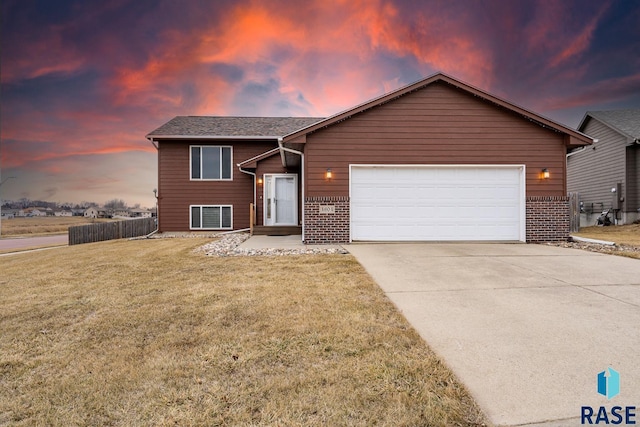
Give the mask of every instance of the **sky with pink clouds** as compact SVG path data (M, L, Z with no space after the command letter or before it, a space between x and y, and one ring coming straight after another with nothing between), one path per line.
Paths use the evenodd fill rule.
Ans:
M3 200L24 198L64 202L94 201L100 203L116 198L150 207L154 205L153 190L156 186L156 151L144 136L177 115L306 116L328 116L439 71L574 128L588 110L640 108L640 1L545 0L491 1L424 0L274 0L108 0L2 0L0 46L0 163L2 179L12 176L0 189Z

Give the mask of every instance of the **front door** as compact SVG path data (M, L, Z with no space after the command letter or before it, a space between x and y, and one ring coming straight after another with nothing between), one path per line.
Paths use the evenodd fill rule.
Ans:
M293 174L265 174L264 185L264 224L268 226L281 225L298 225L298 214L297 197L298 193L297 180L297 175Z

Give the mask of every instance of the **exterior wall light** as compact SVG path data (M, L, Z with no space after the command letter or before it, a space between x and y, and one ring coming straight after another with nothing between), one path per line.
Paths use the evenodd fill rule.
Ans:
M326 169L325 177L327 180L331 180L333 177L332 171L329 167L328 169Z
M545 180L550 178L550 173L548 169L547 168L543 168L542 170L542 174L541 174L543 179L545 179Z
M263 183L263 178L259 177L257 180L257 184L260 185L264 184Z

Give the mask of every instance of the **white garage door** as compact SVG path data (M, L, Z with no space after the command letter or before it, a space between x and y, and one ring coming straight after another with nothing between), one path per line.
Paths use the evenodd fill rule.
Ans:
M525 241L525 215L524 166L366 166L352 165L350 183L351 211L351 239L358 241Z

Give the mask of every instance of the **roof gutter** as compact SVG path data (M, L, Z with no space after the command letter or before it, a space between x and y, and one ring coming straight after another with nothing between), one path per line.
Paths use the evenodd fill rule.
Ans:
M304 243L305 235L305 211L304 207L305 201L305 168L304 153L284 146L282 137L278 137L278 145L280 150L284 166L284 153L287 152L301 156L301 173L302 177L301 182L301 191L302 207L301 211L302 215L301 223L302 233L302 240Z
M586 145L576 150L566 154L566 157L567 159L572 156L579 153L583 152L587 147ZM596 142L597 142L597 140L593 141Z
M572 156L582 152L589 146L585 145L580 148L579 149L566 154L566 157L567 159ZM600 141L598 140L600 139L588 137L592 139L593 143L596 143Z
M269 150L268 151L258 155L239 163L238 164L239 167L247 163L250 163L264 156L267 156L273 154L278 151L280 151L280 147Z
M585 151L588 146L586 145L576 150L566 154L565 161L565 174L567 170L568 172L568 163L569 157L582 152ZM593 139L594 144L595 143L598 142L598 139Z
M162 139L173 139L200 140L276 140L280 137L276 136L234 136L206 135L150 135L150 134L145 137L152 141Z

